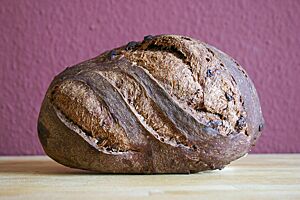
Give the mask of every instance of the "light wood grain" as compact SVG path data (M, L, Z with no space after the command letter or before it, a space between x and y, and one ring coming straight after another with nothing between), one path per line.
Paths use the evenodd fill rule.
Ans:
M300 154L284 154L278 155L271 154L267 155L251 155L234 162L223 170L220 170L189 175L104 175L68 168L58 164L44 156L16 157L0 157L0 199L28 199L32 200L39 199L104 199L186 199L220 199L224 200L229 199L249 200L256 199L262 200L275 199L286 200L291 199L296 200L300 200Z

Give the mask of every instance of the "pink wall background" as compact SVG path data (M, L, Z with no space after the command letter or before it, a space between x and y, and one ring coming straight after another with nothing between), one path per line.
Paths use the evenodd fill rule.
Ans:
M187 35L202 40L219 48L238 60L247 71L254 82L259 94L266 123L263 134L253 152L300 152L299 104L300 100L300 11L300 1L296 0L228 0L224 1L214 0L210 1L188 0L147 0L102 1L54 0L28 0L24 1L8 0L0 0L0 75L1 79L0 86L0 155L44 154L37 136L36 123L40 106L46 90L53 77L66 67L97 55L104 51L126 43L132 40L142 40L143 35L169 33Z

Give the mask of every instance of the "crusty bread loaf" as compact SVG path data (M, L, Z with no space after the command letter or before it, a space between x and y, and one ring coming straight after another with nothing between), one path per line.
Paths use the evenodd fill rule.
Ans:
M258 97L255 89L247 74L237 62L222 52L211 46L188 37L173 35L160 35L158 36L146 36L142 42L131 42L126 45L104 53L99 56L67 69L54 78L47 92L42 105L38 121L38 127L39 137L45 151L51 158L66 166L96 171L104 173L191 173L205 170L220 169L234 160L246 154L255 143L260 134L264 124Z

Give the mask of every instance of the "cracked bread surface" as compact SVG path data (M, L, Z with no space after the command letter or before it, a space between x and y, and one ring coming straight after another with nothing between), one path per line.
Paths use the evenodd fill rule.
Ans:
M258 97L253 84L246 73L237 62L222 52L209 45L189 37L174 35L146 36L142 42L130 42L126 45L103 53L99 56L67 69L54 78L50 86L43 102L38 121L39 136L45 152L56 161L67 166L107 173L190 173L213 169L220 169L234 160L246 154L255 143L261 132L263 120Z
M129 51L124 52L126 58L140 66L146 69L161 83L168 93L174 95L180 104L185 104L201 122L210 126L216 129L222 134L227 135L237 131L247 134L247 126L236 126L239 119L247 117L243 107L243 98L236 86L236 82L224 65L214 54L210 49L203 44L195 40L179 36L173 36L171 37L161 37L142 43L141 46Z

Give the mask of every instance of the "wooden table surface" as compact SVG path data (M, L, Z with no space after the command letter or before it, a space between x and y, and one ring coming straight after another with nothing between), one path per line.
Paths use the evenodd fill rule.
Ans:
M196 199L200 200L205 199L237 199L241 200L248 199L263 200L267 199L294 200L300 200L300 154L262 154L260 155L249 155L234 162L224 169L219 170L188 175L104 175L73 169L68 168L58 164L47 157L43 156L13 157L0 157L0 199L24 199L33 200L37 199L41 200L48 199L85 199L89 200L94 199L128 199L132 200L139 199Z

